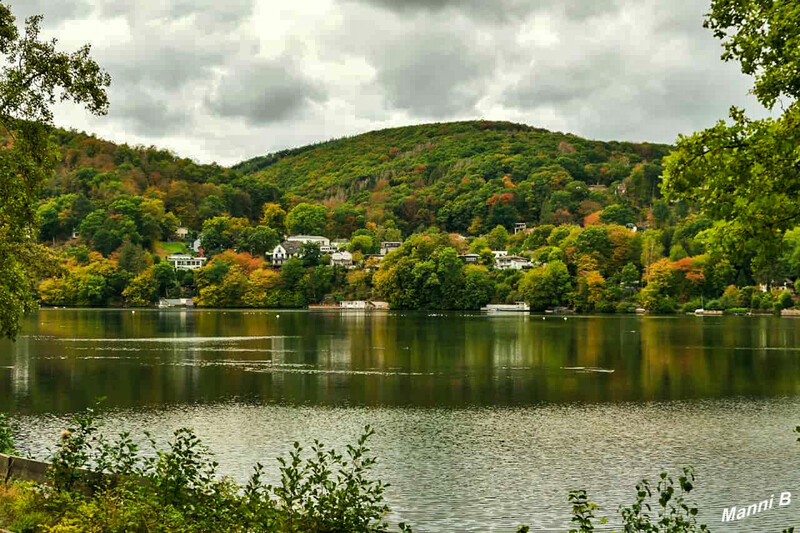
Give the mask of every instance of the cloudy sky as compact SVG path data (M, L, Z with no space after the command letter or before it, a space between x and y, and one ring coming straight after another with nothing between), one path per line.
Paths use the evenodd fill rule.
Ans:
M7 0L19 18L35 13L44 13L46 36L58 38L64 49L91 42L96 60L112 74L111 111L107 117L91 118L77 108L62 106L57 111L57 123L119 142L160 146L202 162L232 163L275 150L391 126L468 119L509 120L604 140L672 142L678 133L709 127L735 103L758 113L758 105L747 93L751 81L738 72L738 65L721 63L719 44L701 24L710 0Z

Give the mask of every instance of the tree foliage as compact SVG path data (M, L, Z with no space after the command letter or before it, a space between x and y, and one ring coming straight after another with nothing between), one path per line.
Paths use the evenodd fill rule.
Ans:
M0 151L0 336L14 337L19 332L21 315L33 307L33 285L37 279L42 261L47 258L34 247L36 203L41 186L55 169L56 161L49 135L52 122L52 105L57 101L70 101L84 105L89 112L99 115L105 114L108 107L106 91L111 79L91 58L88 44L71 54L57 51L55 41L40 40L41 15L27 18L22 33L18 30L15 18L7 6L0 2L0 53L3 57L3 68L0 77L0 124L9 138Z

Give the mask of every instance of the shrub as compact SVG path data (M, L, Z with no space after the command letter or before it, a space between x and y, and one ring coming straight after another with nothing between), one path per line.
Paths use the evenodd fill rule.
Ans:
M620 302L616 307L616 313L623 314L632 314L636 312L637 307L635 303L629 302Z
M383 500L385 484L369 478L377 459L370 456L367 444L374 432L368 425L357 442L341 454L315 441L309 457L303 458L303 450L297 442L287 458L279 458L281 482L275 487L263 483L263 467L259 463L245 486L217 477L217 463L192 430L185 428L177 430L165 448L158 448L155 441L146 433L152 451L142 454L127 432L110 442L99 434L99 420L95 408L74 417L70 428L63 433L49 459L53 465L46 486L18 484L13 501L4 500L0 493L0 525L12 525L16 531L30 531L44 527L53 532L92 531L122 532L129 531L240 531L283 532L386 531L388 526L382 519L389 509ZM412 531L403 524L401 531Z
M14 454L16 453L13 435L13 432L7 417L5 414L0 413L0 453L9 454Z
M739 307L732 307L732 308L725 309L724 314L729 315L744 315L748 313L748 309L747 308Z
M719 300L711 300L706 303L705 308L705 309L712 310L721 310L724 308Z

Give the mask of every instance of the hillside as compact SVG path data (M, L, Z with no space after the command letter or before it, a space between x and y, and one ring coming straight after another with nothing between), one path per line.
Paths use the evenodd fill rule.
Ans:
M283 191L289 204L305 201L320 202L333 209L353 208L364 211L368 219L378 222L393 218L407 234L421 226L439 225L445 230L464 232L475 222L473 234L501 224L508 226L519 219L528 222L551 221L558 211L556 222L580 221L609 200L601 194L591 195L578 184L611 186L625 182L633 204L646 205L656 195L661 159L670 149L664 145L593 141L518 124L480 121L421 125L383 130L256 158L234 166L234 170L257 177Z
M246 161L229 169L214 165L199 165L161 149L118 145L82 133L55 130L54 141L61 151L61 166L42 194L49 207L42 212L49 221L41 235L44 240L67 238L92 210L109 208L118 197L160 199L165 213L172 213L180 224L199 232L205 220L222 214L259 221L265 202L279 203L287 211L301 202L320 203L328 209L327 229L331 237L346 237L369 222L394 225L406 235L425 227L436 226L446 231L479 234L499 224L511 228L516 221L561 223L582 222L585 217L615 202L616 185L623 184L627 202L634 207L646 207L658 193L657 184L661 172L660 161L670 148L664 145L593 141L518 124L484 121L420 125L382 130L271 154Z

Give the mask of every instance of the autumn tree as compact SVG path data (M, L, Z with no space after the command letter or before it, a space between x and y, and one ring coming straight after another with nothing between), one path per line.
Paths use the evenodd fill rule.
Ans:
M54 170L56 154L49 142L53 119L52 105L57 101L69 101L83 105L91 114L104 115L109 107L106 91L111 79L90 56L90 49L87 44L71 54L58 51L55 40L45 41L40 39L41 16L28 17L22 31L18 30L15 18L7 5L0 3L0 53L4 59L0 78L0 124L10 139L0 150L0 335L14 338L19 331L22 314L34 308L34 284L40 274L43 265L52 263L35 243L35 205L41 185Z

